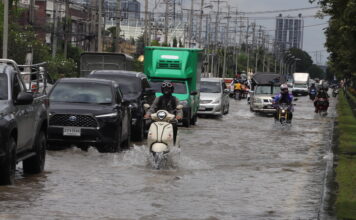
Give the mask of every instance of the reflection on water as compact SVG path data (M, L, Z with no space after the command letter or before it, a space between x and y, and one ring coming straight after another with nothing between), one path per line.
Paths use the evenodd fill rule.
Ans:
M249 106L243 101L231 100L231 113L221 119L207 118L199 119L197 126L188 129L180 127L181 149L172 149L169 155L169 162L165 169L155 170L150 162L151 155L144 144L134 145L130 150L119 153L101 154L94 148L89 148L88 153L76 148L48 152L45 174L23 178L19 165L15 186L0 187L0 219L135 219L229 219L233 220L258 219L317 219L325 173L325 165L332 157L328 148L328 137L331 131L330 124L335 113L333 108L327 117L321 118L314 115L312 103L306 98L300 98L296 106L292 127L282 128L274 124L273 118L256 115L249 111Z

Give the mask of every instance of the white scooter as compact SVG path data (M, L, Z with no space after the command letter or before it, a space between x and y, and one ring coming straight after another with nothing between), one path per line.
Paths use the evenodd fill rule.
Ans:
M148 133L147 143L149 150L153 157L153 164L154 168L158 169L162 168L165 164L167 160L168 154L172 147L180 147L178 134L176 138L176 143L174 143L174 134L172 122L176 123L175 115L171 114L167 111L163 110L159 110L150 116L153 121L150 127ZM181 106L178 106L177 109L182 108Z

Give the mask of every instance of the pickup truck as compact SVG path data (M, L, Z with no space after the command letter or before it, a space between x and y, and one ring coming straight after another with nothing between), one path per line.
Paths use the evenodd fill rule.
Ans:
M17 163L23 161L23 172L32 174L42 172L44 168L47 142L47 136L46 134L48 122L47 99L46 95L42 93L29 93L23 80L18 66L15 61L6 59L0 59L0 165L0 185L6 185L13 184L15 173Z

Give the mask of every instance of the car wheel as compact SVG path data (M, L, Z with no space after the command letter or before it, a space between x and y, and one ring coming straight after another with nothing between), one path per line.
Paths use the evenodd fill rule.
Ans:
M190 127L191 123L191 113L189 112L186 119L183 120L183 126L186 127Z
M251 106L250 105L250 110L251 112L255 112Z
M145 130L144 132L145 127L143 118L139 118L137 122L137 127L136 125L134 131L133 129L132 140L135 141L143 141L144 139L144 134Z
M227 105L226 109L224 110L226 110L224 114L227 115L229 112L229 105Z
M42 172L44 169L46 153L47 143L47 139L45 134L42 130L38 135L37 137L34 145L34 149L35 155L23 161L23 169L24 173L32 173L30 174L38 173Z
M8 141L7 146L7 152L5 157L4 158L0 167L0 185L10 185L14 183L15 172L16 168L16 143L14 139L14 138L11 137Z

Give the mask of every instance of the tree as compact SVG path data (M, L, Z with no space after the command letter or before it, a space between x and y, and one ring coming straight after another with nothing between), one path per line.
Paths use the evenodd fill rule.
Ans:
M312 66L313 62L313 61L311 57L307 52L297 48L291 48L290 50L289 48L289 53L296 58L298 58L299 59L296 64L296 72L307 72L308 69Z
M174 37L173 40L173 47L177 47L178 46L178 42L176 37Z
M323 70L318 66L316 64L312 64L308 69L309 70L305 71L309 73L311 78L315 79L316 78L323 79L325 78L325 74Z

